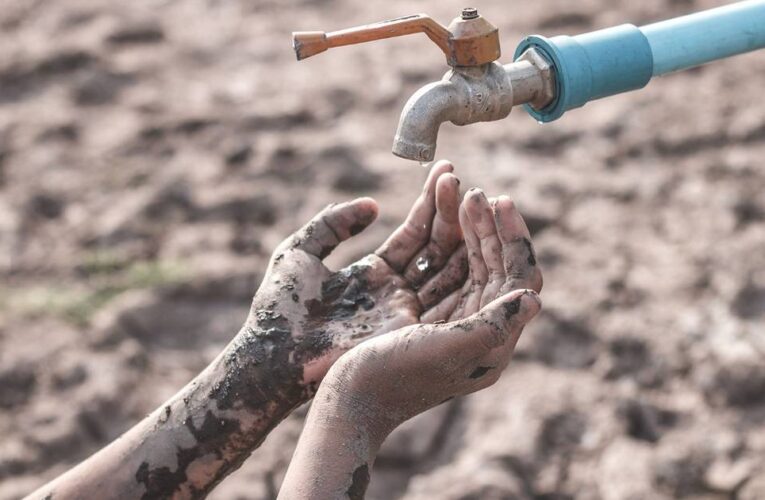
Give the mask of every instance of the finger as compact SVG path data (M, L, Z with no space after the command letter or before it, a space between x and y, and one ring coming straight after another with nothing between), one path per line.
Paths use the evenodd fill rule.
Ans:
M525 325L537 314L541 307L541 302L538 295L532 290L516 290L494 300L477 313L462 320L445 324L451 328L464 331L463 337L453 342L461 342L460 347L476 355L485 355L498 348L505 346L511 346L508 356L514 347Z
M457 289L440 302L423 313L420 317L420 321L423 323L434 323L444 321L448 319L457 306L461 298L462 290Z
M476 189L466 200L466 211L470 221L480 241L481 254L488 270L488 279L483 291L480 303L481 307L500 295L500 289L505 280L504 268L501 256L501 245L497 232L492 206L482 191Z
M290 237L285 243L292 248L302 250L321 259L326 258L339 243L364 230L377 217L378 209L377 203L372 198L360 198L352 201L328 206L308 223Z
M492 206L483 191L479 189L472 189L469 197L466 197L466 211L474 230L480 241L480 246L482 255L490 276L493 274L504 275L504 269L501 257L501 245L497 231Z
M488 280L488 271L482 255L480 240L470 219L467 212L467 206L471 197L476 194L472 188L465 196L460 208L459 218L468 255L469 277L463 288L464 294L461 302L451 316L452 320L463 318L478 311L483 290Z
M465 245L461 245L452 254L447 263L441 270L420 288L417 295L421 305L426 310L437 304L442 300L453 292L460 289L465 282L468 272L467 251Z
M519 212L510 198L506 196L500 196L494 206L494 213L497 230L502 247L502 256L507 282L503 287L508 289L531 288L539 292L542 286L542 277L537 265L536 257L528 228Z
M459 223L459 208L460 204L459 189L460 182L457 177L450 173L439 176L436 187L436 213L433 220L429 242L412 259L404 272L404 277L416 288L440 270L446 263L462 239L462 235Z
M398 227L375 253L381 257L397 272L402 272L415 254L426 244L429 238L433 219L435 212L436 185L439 177L443 174L453 172L453 166L447 161L439 161L432 168L426 181L422 192L412 207L404 223Z

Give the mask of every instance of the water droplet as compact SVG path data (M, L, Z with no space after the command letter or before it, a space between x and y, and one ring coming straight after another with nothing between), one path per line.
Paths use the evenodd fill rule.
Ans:
M426 258L422 257L419 257L416 262L416 265L418 269L422 272L426 271L429 267L429 262Z
M425 168L426 169L430 168L430 167L432 164L432 162L426 162L428 161L423 162L421 161L420 163L421 167Z

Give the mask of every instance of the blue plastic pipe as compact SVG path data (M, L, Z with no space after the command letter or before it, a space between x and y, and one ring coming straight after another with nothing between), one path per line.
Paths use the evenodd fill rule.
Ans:
M765 0L749 0L637 28L633 25L627 24L575 36L558 36L550 38L536 35L525 38L515 51L516 59L526 50L533 47L542 52L553 64L556 78L556 99L541 111L527 105L526 109L537 121L548 122L557 119L567 111L582 106L591 100L642 88L655 76L693 67L712 61L751 51L765 47Z
M748 0L726 6L652 24L640 28L650 44L653 56L653 76L659 75L700 65L715 60L751 51L765 47L765 0Z

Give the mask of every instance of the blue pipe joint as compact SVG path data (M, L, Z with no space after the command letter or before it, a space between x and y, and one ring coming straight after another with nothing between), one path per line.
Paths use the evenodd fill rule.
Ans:
M551 38L535 35L527 37L520 43L515 52L515 60L528 49L535 48L545 56L553 66L556 90L555 100L540 111L526 104L526 111L539 122L548 122L558 119L568 110L580 107L591 100L642 88L650 81L653 73L653 57L651 47L645 35L635 25L625 24L618 26L575 36L560 35Z

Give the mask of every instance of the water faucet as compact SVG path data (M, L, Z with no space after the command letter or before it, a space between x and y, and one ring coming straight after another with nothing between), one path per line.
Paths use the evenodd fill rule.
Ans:
M429 84L417 91L407 102L401 115L392 150L397 156L422 162L434 160L438 131L442 122L449 121L457 125L463 125L506 118L514 105L531 103L541 109L554 98L553 72L550 64L533 48L521 56L518 61L504 66L497 62L501 54L498 30L473 8L466 8L445 28L425 14L419 14L329 33L319 32L293 32L293 45L299 60L315 55L330 48L416 33L425 33L445 54L447 63L451 68L440 81Z
M394 140L393 153L403 158L424 162L434 160L438 131L441 123L448 121L460 125L504 119L516 105L524 105L527 112L540 123L559 119L565 112L582 106L592 100L642 88L654 77L765 47L765 0L747 0L641 27L625 24L574 36L563 35L550 38L535 35L524 38L514 52L514 62L503 65L497 61L501 55L498 30L473 8L466 8L446 28L423 13L334 32L293 32L293 46L299 60L315 55L330 48L423 32L444 52L450 69L440 81L429 84L418 90L404 106Z

